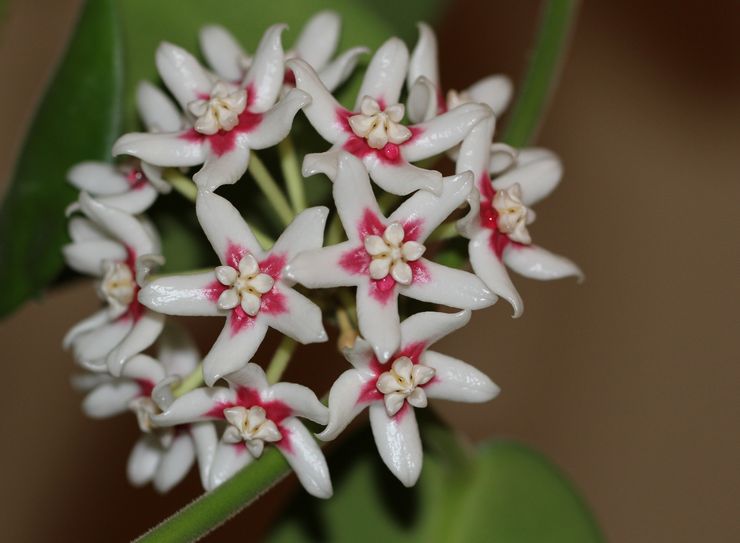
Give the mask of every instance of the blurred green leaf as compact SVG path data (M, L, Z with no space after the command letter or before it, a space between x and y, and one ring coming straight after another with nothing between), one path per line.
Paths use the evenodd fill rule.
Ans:
M28 298L39 293L59 272L63 265L60 249L66 238L64 209L75 197L75 191L64 181L67 168L82 160L109 160L111 144L119 134L122 76L120 41L112 0L95 0L86 4L64 58L50 84L31 125L13 174L11 184L0 213L0 283L4 286L0 301L0 315L6 315Z
M290 511L269 539L269 543L331 542L350 541L354 543L373 542L476 543L597 543L603 540L589 512L559 471L539 454L520 444L504 441L490 442L470 451L462 450L451 433L437 425L431 428L425 423L422 433L427 448L422 475L418 485L412 489L405 488L388 472L375 451L371 433L365 429L331 454L335 495L332 500L324 502L302 495L292 505Z

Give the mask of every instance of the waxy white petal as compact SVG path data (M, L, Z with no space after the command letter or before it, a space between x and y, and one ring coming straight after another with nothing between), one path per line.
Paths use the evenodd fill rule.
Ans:
M150 356L142 354L137 354L126 363L121 373L121 377L137 380L146 381L153 383L157 383L166 377L164 368L160 362Z
M101 384L93 389L84 399L82 403L82 409L86 416L93 418L106 418L123 413L127 411L129 402L139 394L140 388L136 383L126 380L118 380Z
M223 185L233 184L243 176L247 169L250 153L248 138L246 134L239 134L235 137L233 149L219 155L212 152L208 155L202 168L193 175L193 180L201 189L211 191Z
M174 322L168 322L159 338L157 346L157 357L165 368L168 375L174 375L184 377L194 370L201 359L200 353L192 337L184 327Z
M308 493L314 496L325 499L331 497L333 491L329 472L326 460L320 448L303 424L293 417L287 417L281 424L288 431L290 444L288 448L282 442L278 442L277 446L293 469L301 483Z
M362 281L357 288L357 311L360 334L372 344L377 357L382 362L388 361L391 355L398 350L400 343L400 323L397 299L398 295L396 286L388 299L382 302L374 298L371 292L373 287L369 281Z
M162 42L158 48L155 58L158 71L165 84L181 105L185 109L190 102L195 100L204 94L210 94L212 83L206 72L197 60L188 52L182 48L167 42Z
M402 153L406 160L413 162L433 156L449 149L460 143L476 124L488 116L492 115L491 109L485 105L469 103L458 107L423 123L416 124L413 128L417 135L402 145Z
M323 138L331 143L344 142L347 137L345 130L346 126L342 119L338 117L337 112L345 110L335 99L320 80L316 72L305 62L299 59L291 59L286 62L286 66L293 71L296 81L296 88L305 91L311 98L311 102L302 109L304 113L312 125Z
M379 186L389 193L403 196L419 190L423 190L438 194L442 191L442 176L440 172L421 168L404 161L395 164L387 163L372 155L367 155L363 161L373 180Z
M372 190L367 172L360 160L347 153L342 153L339 158L337 174L333 187L333 195L342 224L349 239L354 240L359 239L358 226L362 221L366 213L370 212L381 219L383 218Z
M532 245L530 246L510 246L504 251L503 259L507 266L520 274L534 279L545 280L550 280L573 276L583 281L583 273L577 265L567 258L557 255L538 246Z
M438 99L438 90L434 83L424 76L420 76L410 88L407 100L407 110L409 120L413 123L417 123L426 121L436 116L439 108Z
M217 446L212 464L210 470L207 490L211 490L217 487L230 478L236 473L254 460L253 456L247 451L245 447L228 443L221 441Z
M211 422L197 422L190 424L189 431L194 443L200 478L203 488L207 490L209 487L209 474L213 461L218 443L218 439L215 424Z
M377 448L383 461L390 470L405 486L410 487L416 483L420 474L423 460L422 447L417 424L413 408L409 407L394 417L388 417L385 407L381 402L370 405L369 411L371 427Z
M227 381L232 384L243 387L255 389L261 391L266 390L269 386L265 372L260 366L254 363L248 363L245 367L228 375Z
M422 258L420 261L426 269L430 278L427 282L415 282L410 285L401 287L401 292L406 296L422 301L464 309L480 309L492 305L498 298L485 286L481 280L471 273L465 271L444 266Z
M96 197L97 201L107 206L112 207L133 215L141 213L148 209L155 201L159 193L152 184L147 184L133 190L121 194L109 196L100 196Z
M500 116L506 109L510 101L513 94L513 86L511 81L508 77L501 75L491 75L477 82L464 91L472 98L472 101L488 105L493 111L496 116Z
M361 280L363 276L354 275L342 267L339 263L344 255L356 249L358 243L348 241L319 249L303 251L293 258L284 269L284 274L290 281L299 283L309 288L326 288L342 286L354 286Z
M503 263L491 248L490 241L491 232L487 230L481 230L471 240L469 244L469 255L471 264L475 273L486 285L491 291L507 300L512 305L514 312L512 316L516 318L522 315L524 307L522 299L511 280Z
M126 155L134 156L154 165L165 167L186 167L200 165L207 159L208 147L204 140L191 138L189 132L174 131L164 133L129 133L122 136L114 143L112 150L113 156Z
M491 143L495 130L496 124L496 120L494 116L489 116L481 121L473 127L465 138L460 146L456 162L456 172L472 171L476 187L480 189L480 183L485 182L490 182L490 178L488 174L489 170L491 147Z
M261 318L255 318L252 322L236 332L233 331L231 321L234 317L234 311L229 316L224 327L210 351L203 360L204 382L211 387L217 380L243 367L251 359L263 340L267 331L267 325Z
M244 63L249 57L232 34L220 25L206 25L199 31L199 40L200 48L209 66L222 78L231 82L241 81L244 75Z
M67 178L71 184L79 190L102 196L107 195L114 195L128 191L130 187L126 178L117 167L109 163L92 161L85 161L77 164L70 169L67 174Z
M106 357L110 352L129 332L133 323L131 319L117 319L117 320L101 326L81 335L74 341L72 346L76 361L81 365L93 371L101 371L106 370Z
M298 384L285 382L279 382L270 387L264 399L272 399L277 400L289 406L292 411L292 416L306 418L315 422L323 425L327 423L329 419L329 410L318 399L313 391L307 387Z
M162 449L158 441L155 436L146 434L140 437L136 443L129 456L127 463L127 477L130 483L135 486L142 486L148 483L153 479L162 457Z
M236 208L227 200L211 192L200 191L196 201L196 212L200 223L213 248L223 265L232 264L226 260L230 246L235 244L245 249L260 260L264 252L248 226Z
M423 76L427 78L435 87L439 87L438 58L438 48L436 36L432 28L427 24L420 21L417 25L419 36L416 44L412 52L409 64L407 79L407 85L409 89L414 85L418 77Z
M324 174L332 181L336 178L339 156L344 152L340 146L333 146L329 151L318 153L310 153L305 155L302 165L302 176L309 177L318 174Z
M163 453L155 474L153 481L154 488L161 493L167 492L184 479L192 467L195 460L195 448L192 438L186 433L177 434L167 449Z
M149 132L174 132L180 130L185 126L180 112L170 99L163 91L146 81L140 81L137 86L136 95L136 103L138 112L140 117Z
M293 48L297 55L318 71L326 65L332 56L338 45L341 26L341 19L336 12L327 10L316 13L306 22L295 42Z
M379 47L368 65L362 84L357 96L355 111L359 110L363 97L369 96L380 102L390 105L397 103L402 89L408 65L409 55L406 45L398 38L392 37Z
M456 313L444 313L436 311L429 311L417 313L409 317L402 322L400 326L403 347L416 343L424 343L426 348L456 330L460 329L468 323L471 317L471 310L464 310Z
M85 215L109 232L113 236L135 251L136 255L150 254L159 252L159 244L150 234L142 223L134 217L120 210L108 207L95 200L85 193L81 193L79 199L81 209Z
M272 254L285 254L288 260L304 251L319 248L323 245L325 223L330 209L323 206L317 206L305 210L298 214L283 232L275 243L271 250Z
M112 240L101 240L97 241L92 241L80 242L68 244L62 247L62 252L68 266L77 272L98 277L103 275L103 262L107 260L110 261L124 261L127 257L127 252L122 244Z
M212 298L210 289L217 280L213 271L184 275L176 275L161 277L146 284L139 292L139 301L145 306L155 311L169 315L206 316L216 316L225 314Z
M81 242L107 240L108 236L102 229L88 218L81 216L74 216L69 219L68 224L68 233L73 242Z
M128 359L150 347L160 334L164 325L165 315L151 311L146 311L138 320L124 339L108 354L106 362L109 371L112 375L117 376L121 374L121 369Z
M333 384L329 393L329 418L325 429L316 436L320 439L326 441L334 440L348 425L368 404L360 401L360 396L369 378L357 370L351 369L343 372Z
M265 314L261 317L271 327L303 344L328 341L328 336L323 326L321 309L307 297L292 289L286 288L281 290L287 312L276 315Z
M450 214L466 201L473 189L473 178L471 172L464 172L457 175L444 178L441 192L438 197L427 191L419 191L402 203L389 217L389 221L405 222L410 221L419 221L417 238L419 242L423 242Z
M222 414L214 415L208 414L213 408L221 404L234 402L236 398L236 393L227 387L217 387L209 388L201 387L186 393L175 400L166 411L153 417L154 424L161 426L173 426L186 423L201 421L220 419Z
M318 77L328 91L333 91L349 78L357 65L360 56L369 52L369 49L365 47L353 47L340 55L334 60L326 65L318 71Z
M254 129L245 135L252 149L262 149L276 145L287 137L292 127L294 118L298 111L311 103L311 96L304 91L293 88L273 107L265 112L261 121Z
M429 398L471 403L488 401L497 396L500 390L487 376L469 364L448 356L436 352L428 351L424 354L423 364L434 369L435 373L434 381L426 385L424 389Z
M275 24L267 29L262 38L255 53L250 67L244 79L244 85L252 95L250 99L251 104L250 109L255 112L263 112L272 107L277 98L283 83L284 75L284 53L281 40L281 34L288 26L284 24Z
M74 325L65 335L62 341L63 348L66 349L70 348L73 342L81 335L109 322L109 318L107 309L102 309Z
M518 183L521 188L522 202L528 206L535 204L550 194L558 185L562 177L562 166L556 155L543 149L524 149L519 152L518 160L516 166L499 176L493 183L494 189L499 190L506 189Z

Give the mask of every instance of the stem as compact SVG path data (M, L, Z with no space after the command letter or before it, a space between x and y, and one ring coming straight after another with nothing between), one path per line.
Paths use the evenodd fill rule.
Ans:
M280 157L280 164L284 179L285 179L289 198L295 213L298 214L306 208L306 201L304 187L304 181L293 142L290 135L278 144L278 149Z
M456 227L455 222L449 222L441 225L429 235L428 241L439 241L451 239L458 237L460 235Z
M255 180L257 184L270 203L282 222L287 226L294 219L294 214L282 190L263 163L254 152L250 157L248 170Z
M254 226L250 224L249 226L251 230L255 237L262 247L263 249L267 250L271 248L274 244L274 240L269 236Z
M180 542L196 540L216 528L272 487L289 472L289 465L275 448L267 449L258 462L252 463L216 489L202 496L137 540L144 542ZM577 0L548 0L546 4L536 40L530 68L525 79L520 97L515 106L505 139L511 145L520 146L526 143L534 132L555 78L567 41L567 36L576 13ZM262 164L253 157L250 161L250 170L253 174L254 164ZM275 181L268 177L276 189ZM279 197L285 200L278 188Z
M543 114L556 83L565 55L571 29L574 25L578 8L579 0L548 0L544 5L531 59L517 99L512 110L510 120L504 133L503 141L515 147L522 147L531 140L542 120Z
M288 336L284 336L273 357L267 369L266 374L268 382L272 384L276 383L279 381L288 365L297 346L296 342Z
M174 396L178 397L200 386L203 382L203 371L202 362L184 379L180 383L173 391Z
M173 168L169 168L163 172L163 179L169 183L173 188L173 189L192 202L195 202L198 191L197 187L193 181L178 170Z

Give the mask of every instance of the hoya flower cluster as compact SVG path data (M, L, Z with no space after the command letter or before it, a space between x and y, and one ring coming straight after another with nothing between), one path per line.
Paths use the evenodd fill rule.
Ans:
M497 396L497 385L473 366L430 349L435 342L467 324L473 311L493 305L501 295L521 314L522 302L505 268L542 280L580 274L576 265L533 244L530 226L535 216L530 207L554 189L562 176L559 160L541 148L516 150L493 141L496 116L506 107L512 89L506 77L492 76L462 91L445 90L439 81L435 36L429 27L420 24L420 38L411 54L401 39L390 38L370 56L353 108L342 107L332 94L370 51L360 47L336 53L341 22L335 13L321 12L308 21L290 50L283 48L284 24L269 27L252 56L222 27L206 26L199 35L207 67L178 45L161 43L154 58L166 90L141 82L136 97L145 132L124 134L111 149L119 164L83 163L69 171L70 182L82 192L69 210L71 242L63 250L71 268L94 277L103 308L71 329L64 341L86 373L75 381L87 393L83 410L95 418L131 412L143 434L131 453L127 472L133 484L152 482L162 492L174 486L196 463L204 488L213 489L273 446L284 455L309 493L325 498L333 494L329 469L318 442L300 419L312 421L318 440L333 440L367 407L376 446L385 464L407 487L417 482L422 465L422 448L414 411L425 408L431 398L480 403ZM292 153L291 131L299 111L327 144L325 150L303 156L302 175L323 174L326 178L298 182L332 184L330 205L304 209L297 198L289 212L293 219L275 239L253 228L239 206L216 192L222 186L266 174L252 171L260 150L280 144L280 153ZM194 199L194 211L218 262L210 268L171 275L157 273L163 262L157 231L144 214L161 194L171 193L173 186ZM352 367L337 377L328 394L328 407L303 385L278 381L287 358L276 356L265 373L261 345L270 328L285 336L287 346L328 341L325 323L340 324L342 353ZM221 318L223 330L203 357L171 315ZM434 257L450 235L468 238L471 272L441 264ZM428 168L431 158L446 153L457 161L454 176ZM408 313L413 307L405 298L456 310ZM193 212L191 204L180 198L183 217ZM321 360L305 360L321 373ZM265 191L272 205L282 197Z

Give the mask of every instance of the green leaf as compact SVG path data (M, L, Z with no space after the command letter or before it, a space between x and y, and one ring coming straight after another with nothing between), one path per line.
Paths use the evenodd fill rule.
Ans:
M572 488L556 468L539 454L520 444L505 441L489 442L471 451L462 449L450 432L435 425L431 437L427 423L421 431L427 447L421 479L415 489L404 488L387 470L377 456L370 431L362 431L331 454L335 496L325 503L301 494L291 507L290 512L269 539L270 543L293 543L323 541L382 542L467 543L597 543L603 540L590 514ZM430 439L439 445L429 448Z
M82 12L75 34L34 118L14 172L11 185L0 212L0 282L3 286L3 294L0 300L0 315L6 315L28 298L39 293L59 272L63 265L60 248L66 239L64 209L75 197L75 191L66 183L65 174L69 167L82 160L109 160L111 145L119 133L122 75L119 36L112 0L89 1Z

